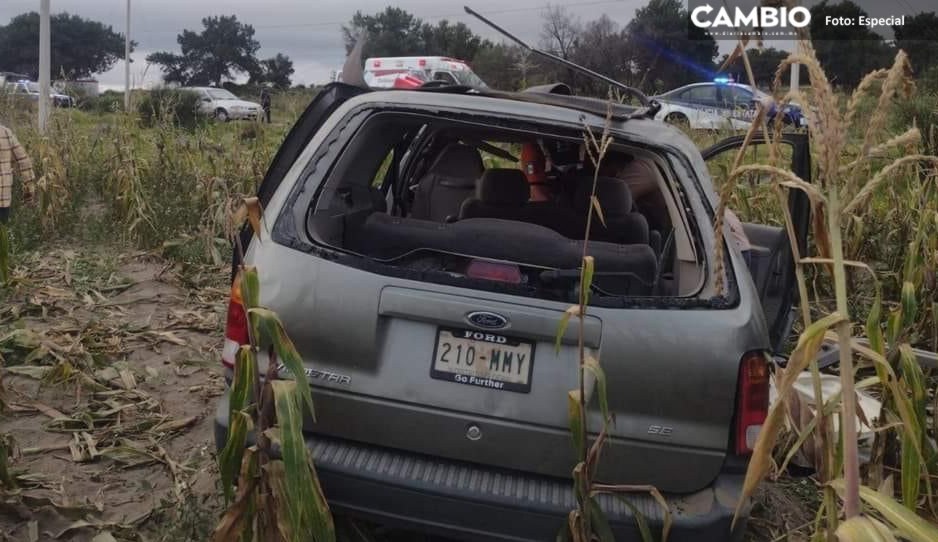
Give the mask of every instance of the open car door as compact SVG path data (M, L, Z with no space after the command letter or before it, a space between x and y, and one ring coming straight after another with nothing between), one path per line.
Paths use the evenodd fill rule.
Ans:
M744 222L743 227L752 247L749 268L763 308L773 352L780 353L790 332L795 312L793 307L796 301L796 284L793 254L780 209L775 209L777 216L771 217L774 224L770 225L746 220L762 211L777 201L766 183L762 188L764 198L750 196L749 201L762 208L743 214L740 209L734 209ZM808 135L801 133L785 133L780 137L785 156L790 156L792 172L807 182L811 182L811 167ZM798 190L790 190L787 202L793 221L799 251L805 255L810 224L810 201L804 193ZM724 140L702 151L702 155L710 167L712 176L717 178L722 174L725 179L729 172L729 167L715 168L716 163L730 164L745 140L745 136L735 136ZM756 157L766 155L767 143L763 136L756 136L749 143ZM750 180L748 187L751 196L759 190L759 182Z

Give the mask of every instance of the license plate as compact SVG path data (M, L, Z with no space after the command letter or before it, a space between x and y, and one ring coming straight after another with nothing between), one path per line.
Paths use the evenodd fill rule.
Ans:
M479 331L442 328L438 330L433 359L431 365L431 377L437 379L492 389L528 393L531 388L531 378L533 366L534 342Z

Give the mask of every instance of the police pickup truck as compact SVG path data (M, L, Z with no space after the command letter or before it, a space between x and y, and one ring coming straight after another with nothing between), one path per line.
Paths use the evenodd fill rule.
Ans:
M757 104L761 102L767 107L769 121L779 119L787 125L799 127L807 125L807 120L802 113L801 107L796 104L786 104L780 108L771 96L751 86L734 82L728 78L717 78L713 81L686 85L654 97L661 105L661 110L656 114L656 119L697 129L715 130L720 129L745 130L749 128L757 110Z

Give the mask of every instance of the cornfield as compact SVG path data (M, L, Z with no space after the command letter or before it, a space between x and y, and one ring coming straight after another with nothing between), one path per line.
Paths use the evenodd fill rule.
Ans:
M793 62L808 66L811 84L803 93L775 91L777 101L799 101L809 117L815 178L810 184L787 169L785 151L777 144L781 124L770 130L758 120L750 131L775 142L766 153L744 148L716 177L722 206L730 205L748 220L792 228L785 204L789 191L801 190L812 200L813 220L809 252L800 254L795 243L799 306L798 333L786 366L775 371L778 399L764 426L746 477L746 493L751 496L766 477L780 478L797 453L808 457L816 474L809 480L820 496L815 521L798 528L813 540L938 540L938 474L936 377L918 363L913 349L938 350L938 194L935 151L938 138L938 97L933 89L916 88L904 53L899 52L891 69L870 73L850 95L834 92L808 43L802 43L777 71L776 90ZM230 259L230 238L245 196L253 194L283 136L310 96L305 94L277 113L287 122L270 126L251 123L181 127L170 118L157 116L145 127L134 114L56 111L48 134L40 137L27 113L0 102L0 120L12 128L32 154L39 175L37 208L16 208L8 228L0 227L0 285L24 283L16 264L29 252L63 244L117 241L191 264L223 265ZM335 533L298 428L300 413L314 406L305 378L261 385L256 358L260 344L275 346L276 358L296 376L302 372L275 316L256 305L255 270L242 269L240 284L253 315L255 341L239 355L235 373L229 446L218 456L223 489L229 508L214 536L219 541L276 524L284 540L315 532L316 539L330 540ZM584 541L606 530L592 499L601 492L656 491L652 488L600 485L591 479L604 437L589 442L585 422L586 400L580 388L566 396L574 445L581 461L572 476L577 485L578 507L570 515L569 535ZM875 433L869 460L861 464L856 445L857 391L877 396L884 408L878 418L864 421ZM825 399L820 388L822 373L815 360L823 342L839 343L841 392ZM15 487L16 477L7 466L16 446L8 436L0 436L0 491ZM580 360L580 379L596 379L600 399L617 391L605 388L601 364L584 353ZM250 428L268 430L293 451L273 458L268 441L246 448ZM808 370L816 393L813 405L801 401L792 390L796 377ZM583 135L594 161L601 161L609 133ZM567 311L564 327L587 312L585 299ZM581 280L588 285L593 262L584 257ZM307 509L286 505L302 492ZM692 134L703 146L712 135ZM731 60L746 62L744 47ZM781 531L770 538L794 536L799 533ZM723 232L721 207L715 228ZM301 485L284 485L284 480L303 480ZM72 374L62 381L82 380ZM0 410L5 396L0 386Z

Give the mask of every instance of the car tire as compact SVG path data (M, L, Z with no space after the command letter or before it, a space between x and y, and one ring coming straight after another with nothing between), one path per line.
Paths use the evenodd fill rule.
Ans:
M215 113L215 119L220 122L228 122L230 119L228 112L224 109L219 108Z
M664 120L668 123L677 126L681 128L690 128L690 123L688 117L682 113L676 112L667 114Z

